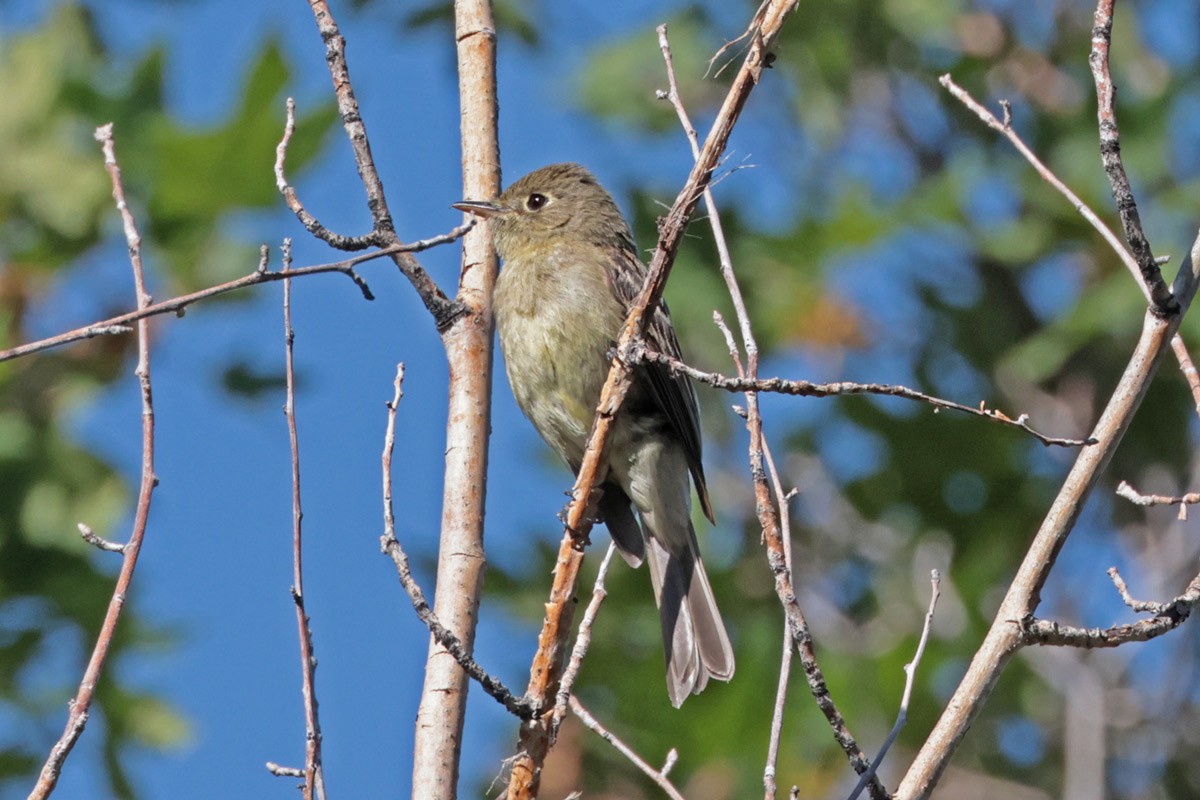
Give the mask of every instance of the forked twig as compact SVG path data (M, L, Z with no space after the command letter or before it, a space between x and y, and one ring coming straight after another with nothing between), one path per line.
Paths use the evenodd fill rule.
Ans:
M683 796L668 778L668 774L675 761L675 751L671 749L664 766L660 771L651 766L618 737L602 725L579 701L574 695L570 695L569 702L572 713L587 727L601 736L663 790L671 800L686 800Z
M392 559L401 584L409 598L414 610L433 636L454 658L459 665L470 677L478 682L483 690L499 702L509 711L522 719L529 719L533 712L529 704L516 696L496 678L487 673L473 658L462 641L439 621L412 573L407 557L396 536L394 510L392 498L392 458L395 440L395 422L399 402L403 395L404 363L397 365L393 399L388 405L387 425L382 460L385 533L381 537L381 551Z

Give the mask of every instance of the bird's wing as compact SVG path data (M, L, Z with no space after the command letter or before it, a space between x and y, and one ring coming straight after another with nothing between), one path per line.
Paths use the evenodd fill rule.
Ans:
M716 523L708 494L701 460L702 450L697 399L694 388L687 376L673 373L668 367L655 363L646 363L638 368L646 375L657 405L666 416L675 434L683 445L703 511L708 519ZM622 248L608 271L609 283L614 295L626 311L633 305L644 283L647 271L630 242L629 249ZM681 349L664 300L660 302L653 310L646 327L646 340L651 349L682 361Z

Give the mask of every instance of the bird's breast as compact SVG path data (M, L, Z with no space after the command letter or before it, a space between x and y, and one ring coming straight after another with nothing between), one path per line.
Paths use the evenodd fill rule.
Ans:
M497 329L509 379L517 403L549 445L570 463L579 463L608 369L608 353L624 321L624 311L609 289L603 263L597 258L570 259L559 253L549 253L546 257L526 260L514 259L505 264L497 281L495 306Z

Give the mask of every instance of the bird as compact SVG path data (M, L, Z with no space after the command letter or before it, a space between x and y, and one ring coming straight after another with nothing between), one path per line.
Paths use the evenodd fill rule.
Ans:
M611 195L587 168L573 162L548 165L523 176L493 200L463 200L452 207L488 220L493 243L503 264L496 282L493 307L500 346L515 401L549 446L578 474L610 362L610 352L648 272L638 255L631 230ZM705 517L716 523L701 462L702 449L696 394L689 380L661 364L644 362L634 367L631 386L610 433L597 509L623 559L634 569L646 562L661 620L669 701L677 708L712 679L730 681L735 669L734 653L701 558L691 516L691 490L693 482ZM645 336L651 349L681 359L681 349L665 303L660 302L651 312Z

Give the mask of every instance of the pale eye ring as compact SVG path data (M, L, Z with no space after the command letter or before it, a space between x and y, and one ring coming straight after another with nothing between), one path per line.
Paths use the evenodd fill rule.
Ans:
M528 210L532 211L536 211L548 204L549 200L545 195L538 193L531 193L526 200L525 205Z

